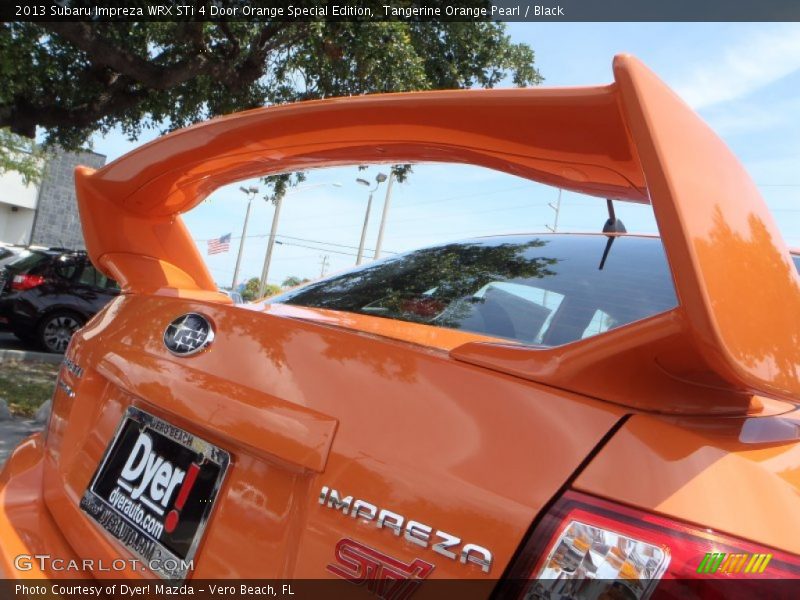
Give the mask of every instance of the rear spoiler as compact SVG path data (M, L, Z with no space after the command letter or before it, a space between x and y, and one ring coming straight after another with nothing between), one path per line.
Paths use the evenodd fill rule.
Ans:
M620 56L614 60L615 83L605 86L578 88L449 91L382 95L316 101L253 110L209 121L164 136L95 171L79 166L75 181L87 248L94 263L130 293L159 294L223 301L179 214L192 209L217 187L250 177L296 169L374 162L444 161L479 165L598 197L652 204L675 283L680 306L669 312L580 342L545 350L508 345L474 342L451 351L454 358L630 406L664 412L704 414L740 414L757 409L757 394L800 403L800 282L778 230L757 189L735 157L695 113L634 57Z

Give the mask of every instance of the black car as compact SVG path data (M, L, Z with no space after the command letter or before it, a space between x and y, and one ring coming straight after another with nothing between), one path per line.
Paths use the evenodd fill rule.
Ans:
M19 257L0 268L0 323L21 339L37 343L48 352L64 352L73 333L120 292L117 284L95 269L84 252L61 249L37 249L25 250Z
M0 244L0 268L18 258L22 253L26 251L26 247L2 243L4 244Z

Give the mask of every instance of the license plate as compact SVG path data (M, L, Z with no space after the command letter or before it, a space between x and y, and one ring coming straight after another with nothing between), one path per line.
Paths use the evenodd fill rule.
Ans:
M184 579L195 554L229 462L229 453L187 432L135 407L129 406L80 504L81 508L130 551L141 559L145 567L166 579Z

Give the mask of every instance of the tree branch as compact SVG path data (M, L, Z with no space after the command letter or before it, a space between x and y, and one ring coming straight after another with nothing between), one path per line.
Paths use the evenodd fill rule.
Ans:
M209 60L203 51L198 52L186 59L167 67L142 58L133 53L108 43L100 37L92 24L81 22L50 22L43 25L84 52L92 64L108 67L153 90L166 90L204 74L213 74L222 70L227 63Z
M35 136L36 127L55 128L68 124L68 129L87 128L109 116L121 114L137 104L146 96L146 91L133 91L125 81L118 80L90 102L70 108L66 108L56 103L47 103L35 102L28 98L15 97L11 104L0 106L0 128L8 127L15 133L31 138Z

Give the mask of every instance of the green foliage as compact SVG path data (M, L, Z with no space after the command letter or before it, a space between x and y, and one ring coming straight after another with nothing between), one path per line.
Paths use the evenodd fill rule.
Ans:
M262 180L271 191L266 193L264 197L270 203L275 204L279 198L284 197L290 187L294 187L306 180L306 175L302 172L297 172L293 173L283 173L264 177Z
M310 279L306 278L302 278L295 276L288 276L282 283L282 288L291 288L296 287L304 283L311 281Z
M241 295L245 301L249 302L258 299L259 297L260 278L254 277L247 281ZM273 284L267 284L264 297L269 297L281 292L281 287Z
M403 183L413 171L411 164L401 164L397 165L392 165L392 171L398 183Z
M92 134L118 127L133 140L145 129L172 130L219 115L261 106L309 99L382 92L495 86L508 79L516 85L534 85L541 81L530 46L511 43L503 24L488 22L234 22L72 22L0 23L0 126L32 139L38 127L44 132L46 144L58 143L69 151L84 146ZM297 180L296 174L269 179L273 200Z
M39 407L53 396L59 365L29 361L0 360L0 397L5 398L12 413L19 416L33 417Z
M26 185L40 182L43 173L45 154L35 143L33 139L24 137L13 133L7 128L1 128L0 133L0 174L10 171L17 171L22 177L23 181Z

